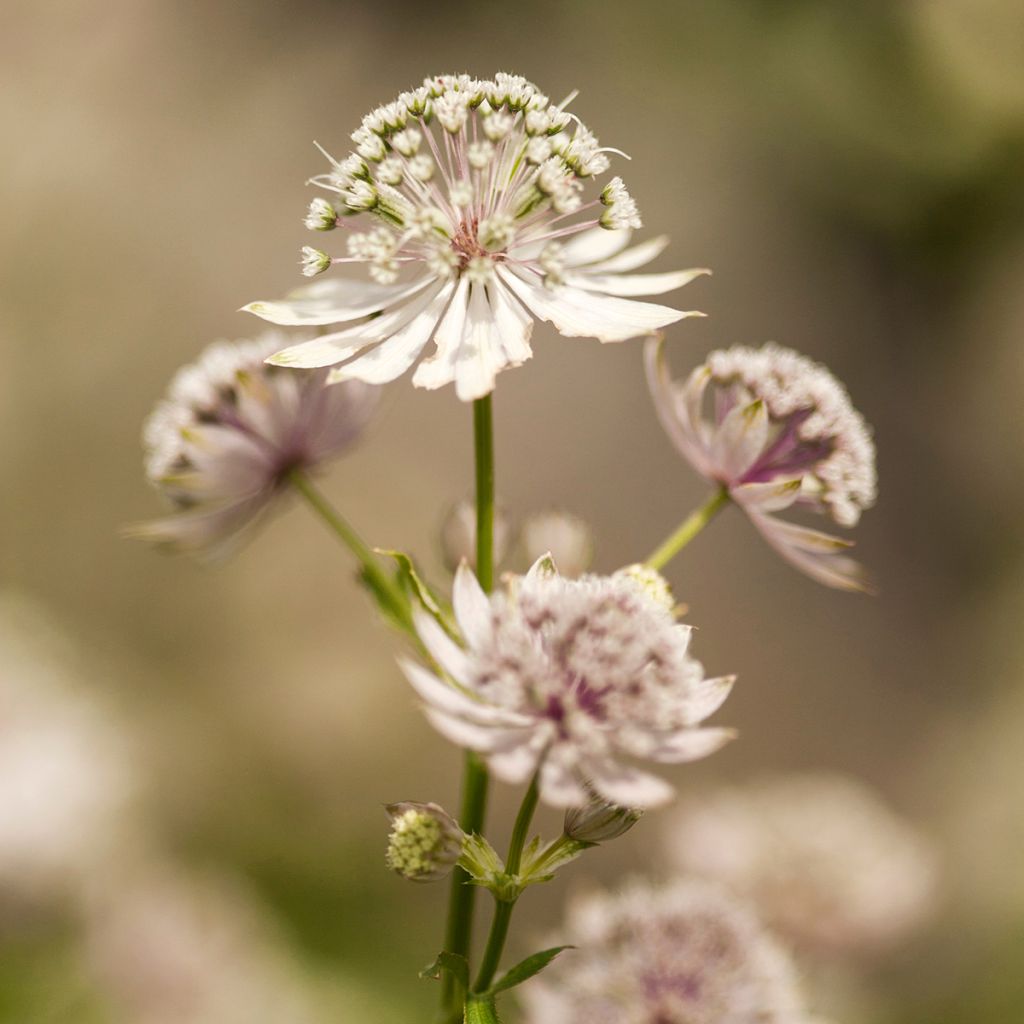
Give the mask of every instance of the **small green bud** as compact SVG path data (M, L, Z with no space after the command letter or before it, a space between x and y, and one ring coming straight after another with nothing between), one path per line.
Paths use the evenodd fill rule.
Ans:
M582 843L595 844L615 839L629 831L643 815L643 810L623 807L607 802L595 794L584 807L567 810L564 821L564 832L568 837Z
M438 805L433 803L400 802L388 805L386 809L392 820L386 859L387 866L409 880L425 882L438 880L449 874L461 855L466 837L454 819Z

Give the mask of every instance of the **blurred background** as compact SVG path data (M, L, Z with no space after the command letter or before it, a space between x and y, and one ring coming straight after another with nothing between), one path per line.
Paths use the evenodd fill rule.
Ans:
M857 530L858 553L882 583L876 599L826 591L784 565L731 510L673 564L668 574L699 630L695 651L713 673L738 672L741 681L718 719L741 729L741 740L710 760L674 772L684 795L773 773L827 770L860 779L930 844L940 869L929 913L879 955L808 970L817 1005L840 1024L1011 1024L1024 1018L1024 681L1021 677L1024 319L1024 7L1015 0L604 2L415 5L262 0L200 4L152 0L6 0L0 11L0 222L0 472L0 885L0 1020L13 1024L372 1020L377 1024L427 1020L436 995L415 973L437 952L444 887L407 885L384 870L385 802L404 798L455 804L458 755L423 720L393 662L396 640L375 618L344 551L301 507L291 507L231 562L210 570L121 539L120 526L161 510L141 473L140 424L176 369L215 337L243 337L258 324L235 309L297 286L308 177L324 168L312 140L339 151L365 112L435 72L520 72L556 99L579 87L574 112L633 162L618 166L644 215L646 233L673 237L660 268L711 266L715 275L688 286L684 304L710 314L671 329L671 361L680 375L714 346L777 340L829 365L877 433L881 500ZM605 347L538 328L533 362L501 377L495 400L499 491L512 520L558 505L591 523L600 571L644 557L704 495L705 485L675 456L649 405L637 343ZM414 391L406 380L391 385L367 442L331 470L323 488L372 543L409 550L443 583L437 537L447 507L472 493L471 410L445 392ZM671 871L650 818L546 892L524 896L512 952L557 928L565 892L628 872ZM498 786L493 819L505 822L517 794Z

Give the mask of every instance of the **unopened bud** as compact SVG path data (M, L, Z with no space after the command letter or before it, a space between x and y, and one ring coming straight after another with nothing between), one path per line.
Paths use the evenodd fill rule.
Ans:
M579 517L565 511L551 511L532 516L524 524L522 530L522 542L529 565L543 554L550 553L562 576L573 578L578 577L589 569L593 556L593 543L591 530L587 523Z
M474 503L465 500L456 504L448 511L441 528L441 549L443 561L449 571L454 572L464 558L474 569L476 565L476 511ZM493 530L493 562L498 566L504 559L508 548L510 529L507 516L499 506L495 510Z
M331 257L325 252L309 246L302 246L300 263L304 276L313 277L325 271L331 265Z
M627 808L607 802L595 794L584 807L567 810L564 821L564 833L571 838L582 843L594 844L608 841L619 837L631 829L643 814L643 809Z
M386 809L392 820L386 857L387 867L410 880L424 882L439 880L449 874L460 857L466 837L454 819L438 805L433 803L401 802L388 805Z

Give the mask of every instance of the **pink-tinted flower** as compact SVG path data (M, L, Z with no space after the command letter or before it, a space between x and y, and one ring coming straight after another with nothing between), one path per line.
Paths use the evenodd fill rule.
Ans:
M740 346L714 352L681 383L671 381L661 339L650 340L645 351L648 380L660 420L677 449L702 475L724 487L772 547L794 566L825 585L851 590L869 589L864 569L844 553L853 543L835 536L780 520L772 514L793 506L824 514L843 527L852 527L876 499L875 449L868 426L852 406L846 390L825 368L791 350L770 343L757 350Z
M530 339L535 320L548 321L563 335L613 342L644 336L694 313L635 299L677 290L705 270L632 275L662 252L667 240L660 237L627 249L632 230L641 225L637 206L618 177L599 187L594 180L610 168L609 152L577 118L520 76L498 73L492 81L461 75L439 75L367 115L351 137L356 150L310 181L328 194L313 200L305 221L310 230L344 235L345 247L332 253L308 246L302 250L302 272L312 278L335 264L356 264L372 279L325 278L281 301L250 303L244 309L278 325L338 325L327 334L274 355L273 362L290 367L334 367L329 380L357 379L379 384L398 378L417 362L433 339L434 348L413 373L413 385L433 390L453 382L459 398L468 402L492 391L498 373L532 358Z
M362 382L351 382L340 388L325 388L326 372L290 372L266 365L264 359L282 345L285 336L273 330L253 341L215 342L195 362L181 369L144 427L146 477L176 509L173 515L129 528L132 535L181 551L208 556L226 554L264 515L282 493L290 470L312 470L349 448L361 434L377 403L378 391Z
M790 959L745 907L716 886L697 881L680 881L664 887L635 881L617 895L596 893L577 901L570 910L566 928L558 940L574 944L544 974L521 989L528 1024L809 1024Z
M569 807L586 803L592 790L613 803L634 807L655 806L671 798L670 784L627 763L627 758L677 764L710 755L734 735L730 729L699 727L727 697L733 677L706 679L701 664L689 655L690 627L676 623L668 602L659 599L635 574L627 572L569 580L558 575L549 559L541 559L524 577L507 577L505 586L488 598L466 565L455 574L453 600L455 615L466 646L458 646L426 612L417 615L417 628L424 644L447 680L408 660L401 663L408 679L426 703L426 713L437 729L454 742L484 754L495 774L509 782L523 782L540 767L540 797L550 804Z

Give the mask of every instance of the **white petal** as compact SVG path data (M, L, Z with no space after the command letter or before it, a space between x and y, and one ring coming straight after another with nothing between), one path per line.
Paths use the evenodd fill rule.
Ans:
M566 275L566 284L590 291L595 291L618 296L637 296L662 294L682 287L698 277L710 274L708 269L692 269L658 274L594 274L587 272Z
M415 294L435 278L424 276L414 281L391 285L341 278L326 279L290 293L287 299L279 301L256 301L242 307L241 311L250 312L272 323L289 326L316 326L355 320L385 309Z
M695 691L687 700L687 710L692 722L696 723L702 721L717 711L730 694L736 679L735 675L712 678L703 680L695 687Z
M489 600L467 562L463 560L456 572L453 584L453 609L458 625L470 648L475 648L483 645L490 639L492 632L491 610Z
M518 365L530 359L533 353L529 342L534 322L531 316L505 287L496 279L487 289L493 313L504 350L510 365Z
M492 391L497 374L508 362L498 325L492 313L485 288L475 284L470 290L467 316L455 368L457 397L464 401L476 400Z
M739 478L754 462L764 449L768 436L768 414L765 402L759 400L748 404L734 406L725 417L712 439L711 456L725 478L731 481Z
M562 243L566 266L572 268L608 259L624 249L632 235L632 229L608 230L598 226L582 232L570 238Z
M398 661L400 668L415 691L430 707L446 714L457 716L483 726L520 726L533 720L512 712L479 702L409 659L400 657Z
M736 736L736 730L718 727L714 728L687 729L681 730L673 736L662 741L649 755L651 759L664 763L685 763L701 759L717 751Z
M635 769L612 762L603 762L594 766L589 774L592 787L607 800L624 807L645 808L660 806L670 801L674 795L674 788L663 779Z
M523 741L503 750L497 750L488 756L488 765L495 775L510 784L517 785L529 779L536 770L539 757L547 738L543 730L539 730L530 735L524 735Z
M539 783L540 794L545 803L560 808L578 807L587 803L589 794L569 765L564 763L556 755L547 757L542 765Z
M417 606L412 612L416 631L430 655L441 669L455 680L465 685L467 678L467 655L449 636L432 615Z
M662 235L654 238L627 249L607 259L588 265L585 269L589 272L600 273L619 273L633 270L650 262L663 252L669 243L669 237Z
M357 379L372 384L381 384L396 379L408 369L419 355L435 330L454 291L455 283L449 282L440 289L425 307L418 311L408 324L382 342L378 347L332 371L328 379L329 384L344 380Z
M448 739L459 746L466 747L486 754L497 749L505 750L526 739L523 729L510 729L488 725L474 724L426 705L424 712L431 724Z
M435 333L436 352L420 363L412 378L414 386L430 389L435 389L454 381L456 363L464 329L468 306L469 280L463 276L459 282L453 298Z
M686 317L704 314L681 311L655 304L602 295L563 285L551 288L529 281L517 273L499 267L498 273L530 311L541 320L550 321L561 334L570 337L592 337L604 342L621 341L648 334Z

